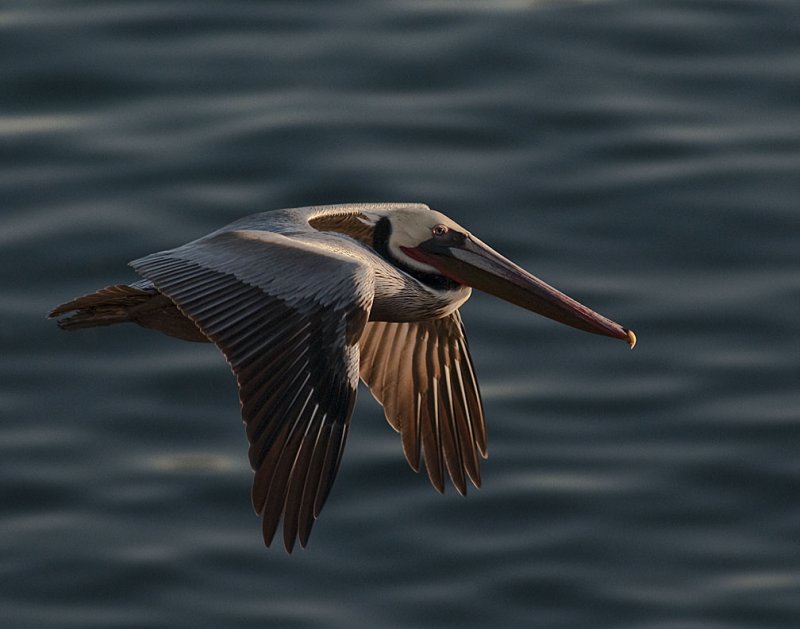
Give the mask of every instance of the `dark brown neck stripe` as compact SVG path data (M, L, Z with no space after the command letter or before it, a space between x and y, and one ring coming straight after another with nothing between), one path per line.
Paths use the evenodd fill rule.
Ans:
M435 290L442 291L458 290L460 284L440 274L421 271L403 262L393 255L389 248L389 239L391 235L391 223L388 218L382 217L375 225L372 247L379 255L396 267L425 285Z

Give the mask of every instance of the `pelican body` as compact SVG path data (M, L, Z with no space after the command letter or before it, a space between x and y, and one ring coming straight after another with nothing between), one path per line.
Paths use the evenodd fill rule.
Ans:
M406 460L416 472L423 462L433 487L443 492L446 472L457 491L464 495L468 482L480 487L480 459L488 456L483 406L459 310L475 288L575 328L635 343L633 332L583 306L512 263L449 218L421 203L323 205L254 214L177 248L149 255L129 263L143 280L107 287L59 306L50 313L64 330L132 322L185 340L212 342L222 351L236 378L254 476L252 495L253 508L262 519L263 541L270 546L282 518L284 546L291 552L297 540L305 547L338 472L360 377L384 409L387 420L400 435Z

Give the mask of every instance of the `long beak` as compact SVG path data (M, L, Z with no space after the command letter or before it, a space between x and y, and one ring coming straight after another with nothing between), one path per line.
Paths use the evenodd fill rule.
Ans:
M564 324L589 332L625 340L633 350L637 338L632 331L588 308L529 273L471 235L464 236L444 243L433 238L412 249L405 249L406 253L433 266L442 273L455 281L485 292Z

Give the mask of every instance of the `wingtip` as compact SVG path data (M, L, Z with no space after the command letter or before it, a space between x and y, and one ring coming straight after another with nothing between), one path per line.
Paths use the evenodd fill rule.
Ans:
M476 489L480 489L482 481L479 467L475 467L477 468L471 470L469 469L467 470L469 478L472 484Z
M284 549L287 555L292 555L294 548L294 539L290 540L283 539L283 543ZM264 544L267 549L271 549L274 539L268 539L264 538Z

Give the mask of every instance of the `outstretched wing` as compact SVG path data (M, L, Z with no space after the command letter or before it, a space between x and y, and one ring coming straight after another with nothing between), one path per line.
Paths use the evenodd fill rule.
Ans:
M407 323L368 322L360 341L361 349L360 375L374 396L383 405L388 422L400 433L406 458L415 471L419 470L421 448L430 481L439 492L443 491L445 465L455 488L462 494L466 493L466 476L476 487L480 486L479 455L486 457L486 436L482 403L460 315L457 311L441 319Z
M312 527L327 498L338 469L355 400L358 381L359 341L374 295L372 272L360 260L325 247L325 243L305 242L264 231L242 230L218 233L176 249L147 256L131 263L134 269L157 287L222 350L236 377L249 446L249 456L255 475L251 494L255 511L262 517L264 541L269 547L282 515L285 547L290 553L297 538L305 547Z

